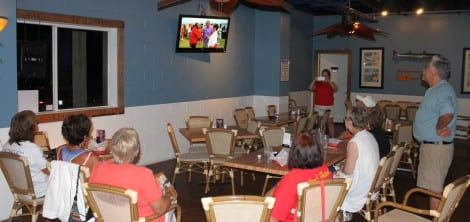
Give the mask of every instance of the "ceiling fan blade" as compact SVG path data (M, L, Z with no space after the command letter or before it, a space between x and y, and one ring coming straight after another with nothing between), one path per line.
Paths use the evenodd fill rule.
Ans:
M192 0L160 0L157 4L157 8L158 10L162 10L176 5L190 1Z
M237 6L239 2L239 0L210 0L210 6L213 10L220 11L225 14L231 14L233 11Z
M246 2L258 5L272 7L293 8L294 7L285 1L283 0L245 0L245 2Z
M312 35L314 36L326 34L329 39L334 37L338 35L341 35L346 32L346 31L343 26L342 23L338 23L319 30L313 33Z

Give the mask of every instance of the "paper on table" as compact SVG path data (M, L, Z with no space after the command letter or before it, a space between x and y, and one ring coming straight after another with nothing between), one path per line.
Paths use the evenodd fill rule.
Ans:
M339 144L342 140L335 138L330 138L328 141L328 147L331 148L337 148Z
M287 164L289 153L289 149L287 148L283 148L276 156L272 158L275 161L282 167L283 167Z
M283 138L283 144L288 145L290 147L292 142L291 138L291 134L289 133L284 133Z

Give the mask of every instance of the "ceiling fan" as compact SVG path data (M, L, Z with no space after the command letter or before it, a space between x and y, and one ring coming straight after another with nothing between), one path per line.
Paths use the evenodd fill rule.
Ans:
M291 8L293 7L284 0L209 0L211 8L217 10L226 14L230 14L237 7L239 3L265 7L274 8ZM162 10L176 5L190 1L191 0L160 0L157 4L158 10Z
M360 38L366 39L371 41L375 41L375 35L388 36L388 33L379 29L370 27L359 22L361 20L376 23L378 21L374 15L369 15L361 12L346 5L342 4L336 4L335 7L343 13L341 22L327 27L319 30L313 33L313 36L326 34L328 39L332 38L338 35L342 37L347 36L352 36L354 35Z

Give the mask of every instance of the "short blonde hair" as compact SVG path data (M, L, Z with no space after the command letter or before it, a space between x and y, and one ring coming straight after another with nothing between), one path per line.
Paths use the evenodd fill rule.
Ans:
M138 154L140 150L140 142L138 134L136 130L132 128L122 128L115 132L112 138L112 145L111 149L113 157L113 161L116 163L129 163L133 162L135 158Z

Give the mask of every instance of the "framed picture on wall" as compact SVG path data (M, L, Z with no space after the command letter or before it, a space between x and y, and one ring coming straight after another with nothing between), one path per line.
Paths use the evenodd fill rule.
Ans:
M470 48L464 48L463 51L462 73L462 85L461 92L464 93L470 93Z
M360 83L359 88L383 88L383 60L384 48L360 48Z

